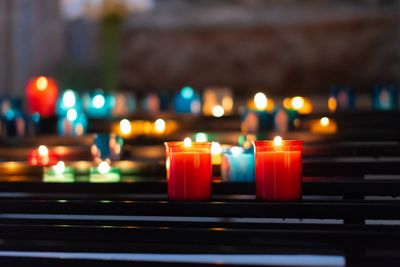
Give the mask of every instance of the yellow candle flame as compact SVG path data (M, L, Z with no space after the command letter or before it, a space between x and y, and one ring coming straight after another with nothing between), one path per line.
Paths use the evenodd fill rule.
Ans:
M157 119L154 124L155 131L158 133L164 133L166 128L166 123L163 119L159 118L161 119Z
M283 141L282 137L278 136L276 136L273 141L274 146L282 146Z
M37 89L41 91L45 90L48 86L48 81L46 77L42 76L40 77L36 80L36 85Z
M38 151L39 155L43 157L46 156L48 156L48 150L46 146L42 145L40 147L39 145Z
M120 125L120 130L122 134L127 135L131 133L132 129L132 127L130 121L126 119L122 119L120 122L119 127Z
M108 162L104 161L101 161L98 166L98 169L99 173L104 174L109 172L111 168Z
M291 101L292 106L295 110L299 110L299 109L303 108L304 104L304 102L305 102L303 97L297 96L295 97L293 97Z
M328 126L330 122L329 118L325 117L324 117L320 119L320 123L322 126L327 127Z
M222 149L221 145L217 142L212 142L211 147L211 154L214 155L218 155L222 153Z
M186 137L183 142L184 147L187 147L188 148L192 146L192 142L190 138L191 137Z
M268 100L265 94L260 92L258 92L254 97L254 103L255 107L259 110L265 110L268 104Z

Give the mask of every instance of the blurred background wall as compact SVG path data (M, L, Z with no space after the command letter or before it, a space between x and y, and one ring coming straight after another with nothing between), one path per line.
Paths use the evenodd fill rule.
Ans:
M30 76L42 73L55 75L63 86L76 87L80 90L88 90L92 87L111 87L103 79L104 71L113 71L101 65L113 65L113 61L101 59L116 57L116 88L135 91L175 89L188 84L200 89L210 85L230 85L239 93L264 89L274 94L325 94L331 84L351 84L359 90L369 90L376 82L400 82L400 1L380 0L341 1L325 0L174 0L86 0L0 0L0 90L12 94L22 94L24 84ZM114 55L104 50L104 4L116 2L127 10L117 14L122 19Z

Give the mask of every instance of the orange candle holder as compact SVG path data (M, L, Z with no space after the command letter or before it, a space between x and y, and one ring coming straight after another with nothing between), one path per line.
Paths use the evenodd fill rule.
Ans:
M256 195L258 199L266 201L294 201L301 198L302 176L302 151L303 141L297 140L283 140L279 137L275 137L274 141L254 141L255 151Z
M212 162L211 157L211 142L193 142L185 140L184 142L165 142L166 152L166 164L168 187L168 198L172 200L185 201L192 201L205 200L211 197Z

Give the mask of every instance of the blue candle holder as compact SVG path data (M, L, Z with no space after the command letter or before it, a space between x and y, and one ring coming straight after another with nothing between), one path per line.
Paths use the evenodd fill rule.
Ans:
M158 95L154 93L150 93L145 96L142 101L142 108L145 113L156 114L160 112L160 99Z
M57 102L57 108L56 106L57 114L58 116L62 116L62 117L66 116L68 111L71 109L75 109L78 113L82 113L83 111L82 101L77 93L70 89L67 89L59 98Z
M379 110L394 110L398 108L398 92L397 88L393 85L376 85L372 93L372 104L374 109Z
M296 110L286 109L279 109L274 112L274 130L280 133L284 133L295 129L295 121L298 115L297 111Z
M95 161L108 160L120 160L123 149L123 138L114 134L106 134L100 133L102 134L96 134L94 138L94 142L91 148L91 152L93 157Z
M117 93L112 95L115 101L115 104L113 108L112 113L114 117L122 117L133 114L135 112L136 108L136 99L134 95L130 93Z
M103 91L99 89L98 89L84 96L84 105L86 112L87 116L90 118L106 118L111 116L112 112L112 110L115 104L115 100L114 97L107 94Z
M356 103L355 93L352 87L348 86L334 86L336 87L332 87L330 96L328 102L328 106L330 111L334 111L353 110L355 107L355 101Z
M29 134L34 134L36 131L38 126L38 122L33 121L30 116L27 115L22 112L22 100L15 98L2 98L0 106L1 106L1 117L3 136L17 136L21 137L25 136Z
M86 133L87 131L88 124L86 116L82 113L78 113L75 109L71 109L69 110L68 110L65 117L59 117L57 126L59 135L63 135L80 136Z
M254 134L260 131L265 131L272 130L273 128L273 120L274 116L273 112L270 112L266 110L255 110L247 108L245 112L242 114L241 119L241 124L242 132L249 134Z
M255 178L254 155L252 148L247 150L241 147L235 146L231 148L224 149L222 153L221 174L223 181L238 182L254 182Z
M201 101L200 97L194 90L194 89L188 86L184 86L179 93L175 95L174 100L174 108L177 113L190 114L199 114L201 111Z

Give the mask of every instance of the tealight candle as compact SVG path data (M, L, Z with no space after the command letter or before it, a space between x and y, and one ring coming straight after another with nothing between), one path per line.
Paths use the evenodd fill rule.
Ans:
M45 169L43 179L44 182L74 182L74 172L73 168L70 167L66 167L64 162L62 161L58 161L56 165L46 168Z
M223 155L221 167L221 172L222 180L226 181L237 182L254 182L254 154L250 150L246 150L242 147L234 146L223 151Z
M337 123L333 120L328 118L328 117L324 117L319 120L314 120L310 122L310 131L314 133L327 134L332 134L337 132Z
M188 86L186 86L182 88L180 92L175 95L174 100L174 108L177 113L181 113L198 114L201 110L200 96L194 91L194 89Z
M302 149L303 141L297 140L283 140L278 136L272 141L254 141L255 151L256 192L257 198L261 200L278 201L291 201L301 199L302 171Z
M107 161L101 161L97 167L92 167L90 170L90 174L89 178L90 182L119 182L120 180L120 170L119 168L111 167Z
M101 90L96 90L87 95L84 96L84 106L88 117L91 118L105 118L109 117L112 113L112 109L115 105L115 101L114 97L107 94Z
M182 142L165 142L166 152L166 165L168 185L168 198L172 200L180 200L184 201L199 200L203 200L208 199L211 195L211 179L212 175L211 148L211 142L192 142L189 137Z
M49 151L47 147L43 145L42 145L38 147L38 149L33 150L29 153L28 160L29 165L36 166L36 165L41 166L47 166L56 164L57 160L57 157L54 152L50 151Z

